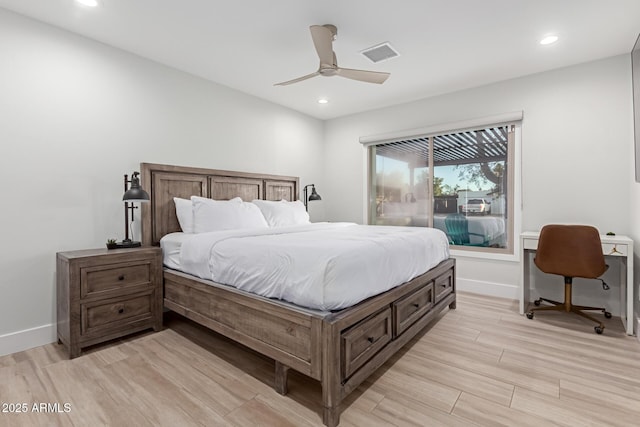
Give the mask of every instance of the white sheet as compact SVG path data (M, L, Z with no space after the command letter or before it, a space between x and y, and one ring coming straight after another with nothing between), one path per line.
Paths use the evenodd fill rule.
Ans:
M305 307L322 310L334 310L347 307L399 285L423 273L450 256L446 235L438 229L415 227L365 226L348 223L315 223L311 224L268 229L228 231L195 234L181 242L180 269L193 275L267 297L281 299Z
M163 264L168 267L173 269L180 270L180 256L182 243L196 235L192 233L176 232L165 235L161 238L160 243L163 255Z

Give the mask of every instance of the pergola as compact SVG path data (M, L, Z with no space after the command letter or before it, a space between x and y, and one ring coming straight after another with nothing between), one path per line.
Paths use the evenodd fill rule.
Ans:
M507 126L472 131L466 131L432 137L433 141L433 166L439 166L506 161L507 157ZM407 162L411 168L428 166L429 146L431 137L419 137L415 138L396 141L376 145L376 154L385 157Z

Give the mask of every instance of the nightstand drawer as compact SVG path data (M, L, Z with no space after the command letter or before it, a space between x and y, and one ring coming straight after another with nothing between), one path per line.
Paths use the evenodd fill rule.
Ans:
M114 330L126 329L133 326L137 326L140 321L147 321L153 318L154 310L154 289L142 294L135 294L125 298L114 298L106 300L102 300L81 304L81 333L83 336L106 330Z
M81 298L84 298L96 295L103 295L112 291L120 292L121 289L150 284L151 278L151 264L148 260L147 262L136 261L129 263L110 264L90 267L81 268Z

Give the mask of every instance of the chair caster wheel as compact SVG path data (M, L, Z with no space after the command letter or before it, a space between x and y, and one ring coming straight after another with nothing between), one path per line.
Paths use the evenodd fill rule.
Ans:
M604 328L599 326L595 326L594 329L597 334L602 334L604 330Z
M541 302L541 299L538 299L534 301L534 305L536 306L540 306Z
M612 315L610 312L606 311L604 313L605 318L609 319L613 316Z
M527 311L526 316L529 319L533 319L534 315L534 313L532 312L528 312Z

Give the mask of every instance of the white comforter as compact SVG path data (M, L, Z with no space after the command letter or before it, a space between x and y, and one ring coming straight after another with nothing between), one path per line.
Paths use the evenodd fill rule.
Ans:
M193 235L182 244L180 259L181 270L190 274L260 295L285 300L300 306L322 310L334 310L347 307L399 285L423 273L449 257L449 248L446 236L442 231L430 228L378 226L366 226L349 223L316 223L305 225L266 229L213 232Z

